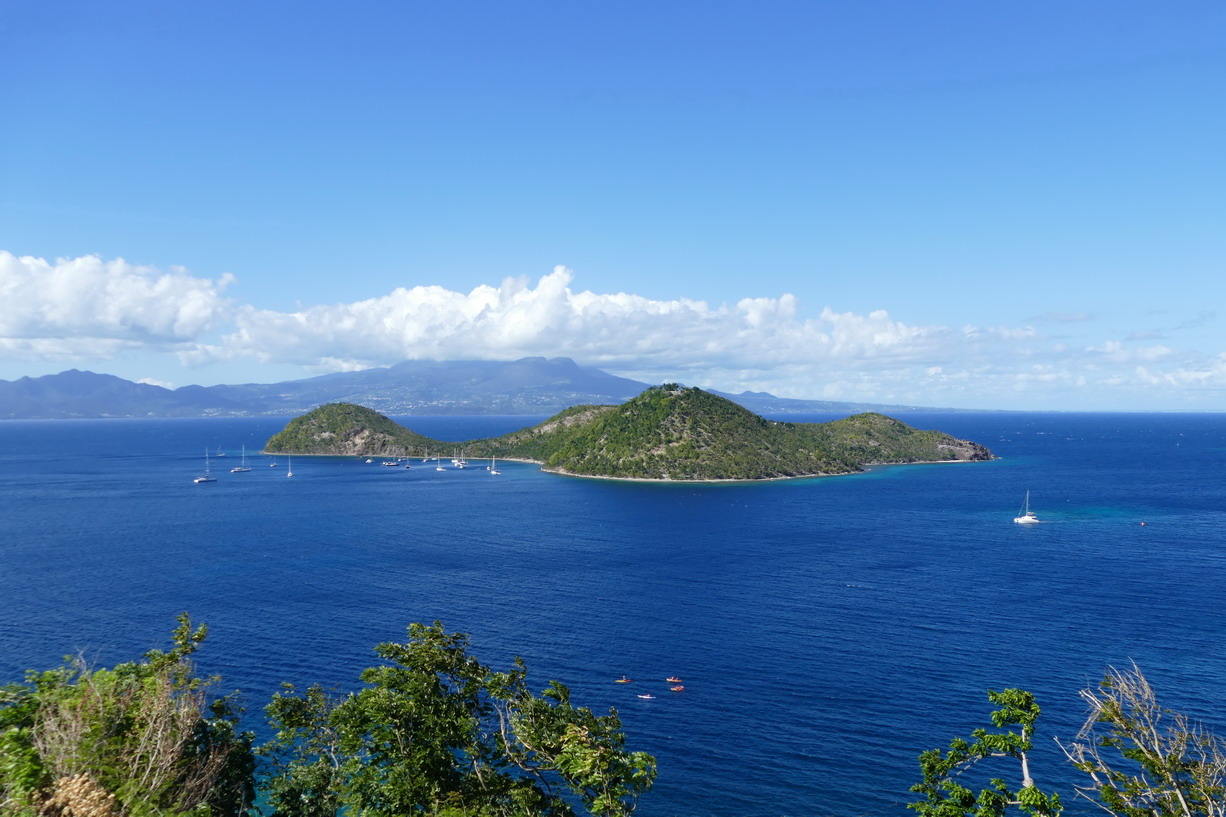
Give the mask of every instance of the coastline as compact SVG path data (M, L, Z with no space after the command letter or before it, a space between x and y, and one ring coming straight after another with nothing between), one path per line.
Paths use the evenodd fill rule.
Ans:
M891 467L913 465L934 465L985 462L985 460L970 460L954 459L944 460L897 462L878 462L866 463L858 470L833 473L819 473L769 477L737 479L687 479L624 477L584 474L555 469L540 469L545 473L566 477L613 481L638 482L657 484L739 484L773 482L791 480L838 477L860 474L877 467ZM540 464L537 460L510 460L520 462Z
M937 465L988 462L992 460L953 459L949 460L920 460L904 462L868 462L856 470L833 473L819 473L757 478L729 479L687 479L628 477L575 473L559 469L546 469L541 461L503 456L502 461L539 465L543 473L569 478L659 484L747 484L806 479L827 478L860 474L877 467L892 467L912 465ZM373 453L353 454L318 454L281 452L261 450L260 455L279 456L291 456L338 459L359 459L389 457L393 455ZM405 459L417 459L414 457L398 456Z

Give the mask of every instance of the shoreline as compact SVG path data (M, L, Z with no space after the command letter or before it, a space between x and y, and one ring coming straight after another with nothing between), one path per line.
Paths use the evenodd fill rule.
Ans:
M936 465L987 462L992 460L967 460L955 459L947 460L867 463L857 470L834 473L820 473L770 477L718 479L682 479L635 477L623 477L585 474L541 468L544 473L573 478L659 484L746 484L805 479L830 478L862 474L874 468L916 465ZM520 462L537 463L529 460L512 460Z
M914 465L938 465L987 462L992 460L966 460L962 459L898 462L878 462L866 463L858 470L833 473L821 473L752 478L673 479L669 478L632 477L585 474L545 468L541 461L504 456L503 461L538 465L543 473L570 478L657 484L746 484L806 479L827 478L862 474L874 468ZM299 457L309 457L358 460L393 457L391 454L307 454L299 453ZM294 456L288 453L263 450L259 454L270 456ZM395 455L400 459L420 459L412 456Z

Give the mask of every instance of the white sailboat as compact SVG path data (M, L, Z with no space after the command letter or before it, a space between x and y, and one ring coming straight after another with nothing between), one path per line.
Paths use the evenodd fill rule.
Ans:
M286 477L293 477L292 464L292 455L287 455L287 470Z
M489 472L493 475L499 475L500 471L496 467L496 458L491 456L491 463L488 468Z
M252 469L246 465L245 445L243 445L242 452L241 463L239 467L235 467L231 469L231 473L248 472Z
M194 479L194 483L198 484L202 483L215 482L217 478L213 478L210 473L210 467L208 450L206 447L205 452L205 469L204 474Z
M1029 505L1029 498L1030 492L1027 490L1024 503L1020 511L1018 516L1014 518L1014 522L1020 524L1035 524L1040 522L1035 513L1030 510Z

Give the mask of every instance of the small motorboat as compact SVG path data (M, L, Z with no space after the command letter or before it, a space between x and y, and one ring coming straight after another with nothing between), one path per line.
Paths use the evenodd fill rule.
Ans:
M647 700L655 699L656 696L651 694L647 693L645 694L640 694L636 697Z
M682 685L675 685L670 687L670 690L674 692L681 692L685 690L685 687Z
M623 675L623 677L615 680L615 683L624 684L633 682L633 679L627 677Z
M677 684L675 683L681 683L682 679L675 676L671 676L665 679L669 683Z

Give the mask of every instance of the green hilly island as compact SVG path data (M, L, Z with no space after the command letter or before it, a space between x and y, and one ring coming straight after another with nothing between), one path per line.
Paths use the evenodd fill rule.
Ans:
M425 451L444 444L413 432L381 414L365 407L349 403L330 403L319 407L290 421L283 430L269 439L265 446L266 451L277 453L334 456L353 456L367 454L397 456ZM448 450L454 447L454 443L447 443Z
M408 456L463 448L468 458L499 458L538 462L549 472L595 477L685 481L716 480L753 480L852 473L874 464L992 459L991 451L980 445L939 432L919 430L879 413L865 413L826 423L795 423L770 421L724 398L696 389L667 384L650 388L619 406L574 406L537 425L502 436L460 443L434 440L407 429L373 410L347 403L326 404L294 420L265 444L268 453L337 456Z

